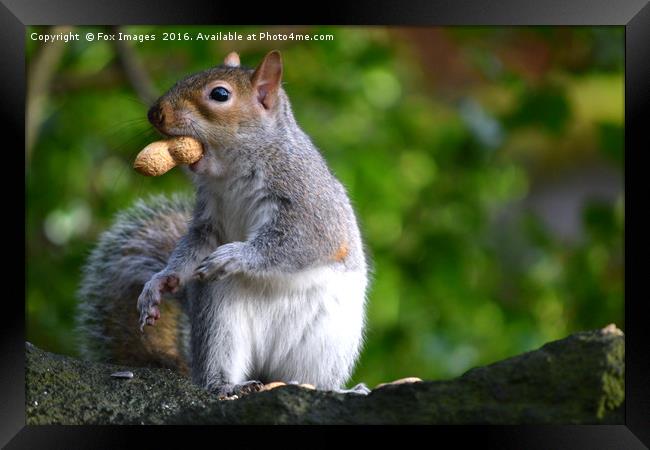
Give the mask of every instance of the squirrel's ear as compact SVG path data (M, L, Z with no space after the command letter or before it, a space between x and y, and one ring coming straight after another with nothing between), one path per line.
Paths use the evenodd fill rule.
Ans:
M240 59L239 55L235 52L231 52L225 57L224 62L225 65L231 67L239 67L240 65Z
M258 101L267 109L272 108L276 102L281 81L282 73L282 62L280 52L276 49L267 54L263 60L256 69L251 78L251 82L256 93Z

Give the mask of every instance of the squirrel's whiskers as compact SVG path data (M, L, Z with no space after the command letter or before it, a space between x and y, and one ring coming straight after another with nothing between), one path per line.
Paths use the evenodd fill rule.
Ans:
M190 375L195 383L224 396L258 390L262 383L277 381L306 383L321 389L344 390L362 347L368 279L366 259L356 218L344 187L333 175L318 150L296 122L282 83L283 66L279 51L271 51L254 70L241 66L238 54L230 53L220 65L180 80L152 105L147 116L152 125L168 138L192 137L203 146L200 158L185 168L196 188L195 200L158 196L139 202L119 215L112 227L104 233L85 265L79 296L78 326L83 336L81 354L88 358L120 364L168 367ZM363 385L354 391L366 393Z

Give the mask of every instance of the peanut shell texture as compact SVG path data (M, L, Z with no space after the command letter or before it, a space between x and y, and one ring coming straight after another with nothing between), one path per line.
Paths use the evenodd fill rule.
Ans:
M174 137L174 138L154 142L146 146L137 156L134 162L134 169L145 176L158 176L167 172L178 165L185 164L192 164L198 161L203 155L203 148L200 142L190 137Z

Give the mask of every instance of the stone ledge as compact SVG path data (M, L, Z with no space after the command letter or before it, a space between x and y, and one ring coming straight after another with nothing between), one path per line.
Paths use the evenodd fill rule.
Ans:
M579 333L547 344L538 349L486 366L473 369L458 378L446 381L426 381L415 383L389 384L375 389L367 396L319 391L292 385L282 386L233 400L219 400L172 371L164 369L133 368L88 362L43 351L26 343L26 398L27 424L400 424L624 424L624 335L614 325L603 329ZM135 373L132 379L112 378L110 374L124 369Z

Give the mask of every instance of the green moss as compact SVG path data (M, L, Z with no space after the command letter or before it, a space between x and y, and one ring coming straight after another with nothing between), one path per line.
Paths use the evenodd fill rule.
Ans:
M172 371L164 369L131 368L91 363L47 353L27 343L27 424L369 424L465 424L474 423L497 424L566 424L623 423L622 408L624 400L624 339L622 334L604 334L599 330L575 335L548 344L539 349L488 366L476 368L453 380L387 386L374 390L368 397L307 390L296 386L286 386L231 401L221 401ZM119 370L131 370L135 374L133 379L114 379L109 374Z

